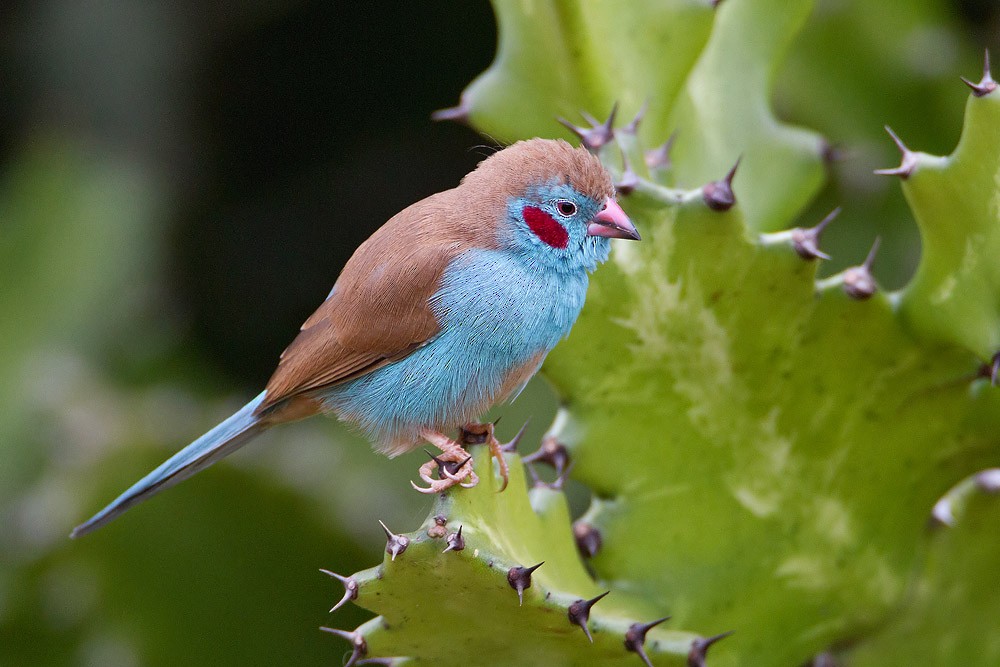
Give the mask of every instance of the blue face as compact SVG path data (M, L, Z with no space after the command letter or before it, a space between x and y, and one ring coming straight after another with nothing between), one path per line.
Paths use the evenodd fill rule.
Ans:
M593 271L597 265L607 259L610 248L609 239L586 234L588 226L604 204L578 192L569 184L549 183L530 189L524 196L509 199L507 209L507 224L502 242L504 246L522 251L530 261L541 264L558 271Z

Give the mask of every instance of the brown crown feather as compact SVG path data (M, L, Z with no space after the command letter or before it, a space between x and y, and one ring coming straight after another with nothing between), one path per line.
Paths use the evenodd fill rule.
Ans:
M483 192L493 191L499 184L506 193L521 195L531 186L555 180L561 183L568 183L581 193L599 201L615 196L615 191L610 174L605 169L598 158L582 147L575 148L565 141L536 138L516 143L492 155L478 165L477 169L467 175L462 182L462 189L472 189Z

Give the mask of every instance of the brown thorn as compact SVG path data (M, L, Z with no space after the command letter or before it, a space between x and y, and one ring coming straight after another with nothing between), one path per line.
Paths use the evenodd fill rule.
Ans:
M423 451L434 461L438 468L438 475L439 479L443 478L442 471L446 470L446 464L448 463L455 464L452 462L446 462L429 451L423 447Z
M632 169L624 149L620 147L622 159L622 175L620 181L614 185L617 192L623 196L627 196L632 193L639 184L639 179L637 174Z
M444 553L451 551L461 551L465 549L465 540L462 535L463 526L461 524L457 532L449 534L446 540L447 541L447 545L443 552Z
M735 194L732 188L733 179L742 159L742 154L722 180L714 181L707 184L702 188L703 198L707 206L713 211L722 212L729 210L736 202Z
M595 117L585 110L581 110L580 114L590 125L595 126L601 125L601 122L596 119Z
M821 233L841 212L841 207L836 207L815 226L814 229L817 230L817 233Z
M345 577L334 572L321 568L319 571L325 574L340 581L344 587L345 591L343 597L328 612L333 613L349 601L358 599L359 585L357 581L353 576L349 577Z
M557 477L551 482L547 482L542 479L538 473L535 466L531 463L525 464L531 478L531 484L532 488L547 488L554 491L562 491L575 462L571 462L558 472Z
M671 616L667 616L647 623L635 623L631 624L625 634L624 641L624 645L627 651L636 653L648 667L653 667L651 662L645 652L644 647L646 636L649 630L658 625L668 620Z
M439 478L442 479L446 477L442 472L446 472L453 477L457 475L460 470L473 458L471 455L461 462L450 461L446 461L436 456L426 449L422 450L437 464L439 472Z
M896 145L900 152L905 153L910 152L909 149L896 133L892 129L889 125L885 125L884 128L891 138Z
M523 437L530 422L529 418L510 441L501 445L501 451L508 453L516 453L519 442Z
M871 272L871 268L880 244L880 237L876 237L875 241L864 262L860 265L846 269L843 274L843 289L850 297L859 300L865 300L877 293L877 285Z
M955 523L955 518L952 509L950 498L946 495L941 498L933 505L931 513L931 519L939 525L947 527L953 527Z
M641 106L631 121L621 129L622 132L628 134L635 135L640 124L648 110L649 102L649 98L646 98Z
M350 642L352 646L352 652L350 657L344 665L344 667L352 667L357 664L358 660L365 657L367 653L367 645L363 636L356 631L352 632L323 626L320 630L340 637Z
M527 469L532 481L532 487L536 487L544 483L538 474L535 466L531 463L524 463Z
M816 655L810 664L810 667L837 667L837 662L831 652L827 652Z
M507 575L507 579L510 586L517 592L519 600L519 606L523 606L523 591L531 587L532 579L531 574L545 563L543 561L529 568L521 566L515 566L509 569Z
M976 474L975 480L980 489L987 493L993 494L1000 493L1000 468L989 468Z
M556 478L550 483L542 483L541 485L547 486L550 489L556 491L561 491L564 487L566 482L575 462L571 461L558 473Z
M557 122L563 125L579 138L583 140L588 131L587 128L581 127L574 124L568 120L562 117L556 117Z
M570 622L581 627L590 642L593 643L593 639L588 624L591 609L595 604L608 595L611 591L607 591L589 600L578 599L569 606L567 614Z
M586 148L592 152L596 152L614 138L613 124L618 110L618 103L615 102L608 118L604 123L600 123L587 112L580 113L593 127L580 127L561 117L556 120L566 127L578 137Z
M917 166L918 160L917 154L909 149L892 129L886 124L885 129L901 152L901 162L898 167L881 169L874 170L874 173L880 175L895 175L905 180L912 175Z
M908 165L902 164L898 167L890 168L882 168L874 170L873 173L877 175L890 176L897 176L904 180L908 179L916 165Z
M457 106L436 110L431 115L431 119L436 122L445 121L451 121L465 125L469 124L470 109L463 98Z
M794 249L803 259L810 260L821 258L828 261L831 257L819 249L820 236L825 229L839 214L841 210L838 206L815 226L811 228L796 228L792 230L791 237Z
M876 238L867 256L863 263L864 267L870 270L872 266L877 252L880 246L881 240L880 236Z
M991 385L997 386L998 382L1000 379L1000 351L992 357L990 362L981 365L977 374L977 377L990 379Z
M733 630L706 638L700 638L693 640L687 661L688 667L706 667L706 658L707 652L712 645L721 640L733 634Z
M383 522L379 520L380 524L383 528L387 537L387 541L385 549L386 553L391 554L391 560L394 561L397 555L403 554L409 545L410 541L408 537L402 534L398 535L391 532Z
M618 111L619 105L618 101L614 101L611 111L608 118L603 125L609 135L613 135L613 128L615 119Z
M568 449L553 436L544 436L538 450L522 458L523 463L528 463L541 462L546 463L556 469L557 473L561 473L570 460Z
M672 166L672 162L670 154L677 138L677 131L675 130L663 144L656 148L651 149L644 154L644 160L648 168L652 170L659 169L667 169Z
M979 83L974 83L964 77L959 78L971 89L972 93L975 97L983 97L991 93L999 87L998 83L993 80L990 69L990 63L989 50L985 49L983 76Z
M600 530L590 523L582 520L578 520L573 524L572 529L574 537L578 550L583 557L589 559L594 557L600 550L603 543L603 539Z
M465 459L458 463L454 464L454 472L451 473L456 474L460 470L474 458L470 455Z
M821 158L825 164L829 165L847 160L847 151L841 145L829 142L825 137L821 141L821 148L820 152Z

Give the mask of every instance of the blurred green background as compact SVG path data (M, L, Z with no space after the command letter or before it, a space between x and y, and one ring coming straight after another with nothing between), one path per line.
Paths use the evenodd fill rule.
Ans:
M490 63L497 35L488 2L382 3L261 1L223 2L43 0L4 3L0 11L0 440L0 665L211 665L339 664L344 646L315 628L326 623L349 628L368 617L351 606L327 616L341 590L316 569L351 572L378 562L383 543L377 519L405 531L420 523L430 504L406 483L425 455L417 452L389 462L332 420L316 419L269 432L245 450L83 540L68 541L69 531L147 471L257 393L300 323L322 301L351 251L391 214L425 195L452 186L483 157L485 140L463 126L430 123L429 112L455 103L462 88ZM823 242L835 258L825 273L859 261L876 233L885 240L875 273L888 288L905 282L920 251L916 231L893 179L871 180L871 168L896 165L898 156L880 127L888 122L913 148L947 154L957 140L966 91L955 75L979 79L982 46L1000 47L1000 7L992 0L821 0L780 77L775 104L783 118L823 131L843 156L831 166L829 187L802 220L810 225L839 203L846 208ZM510 437L528 414L534 419L525 448L532 448L555 408L550 392L539 380L516 405L502 410L501 436Z

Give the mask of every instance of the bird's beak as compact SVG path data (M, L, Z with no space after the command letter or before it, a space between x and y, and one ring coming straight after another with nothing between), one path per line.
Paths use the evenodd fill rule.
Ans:
M587 236L595 236L634 240L640 240L640 236L635 227L622 209L613 198L608 198L605 202L603 207L589 224L587 231Z

